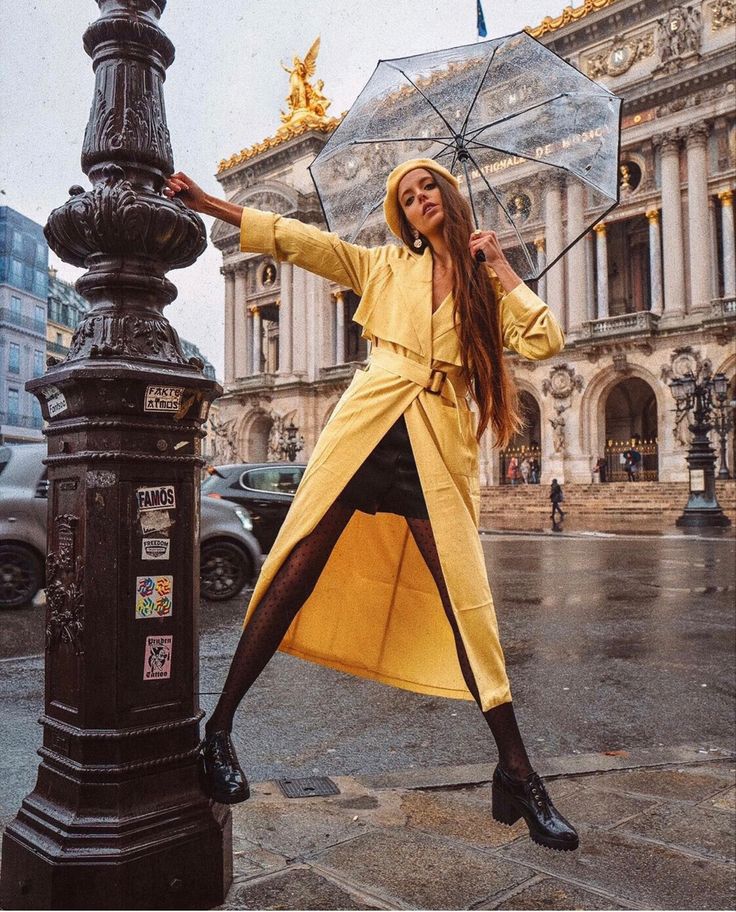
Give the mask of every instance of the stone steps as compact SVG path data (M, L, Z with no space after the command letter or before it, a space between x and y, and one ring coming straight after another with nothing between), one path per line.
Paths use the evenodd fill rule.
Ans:
M578 517L591 516L617 518L646 517L675 517L680 515L688 499L688 482L613 482L604 484L568 484L563 486L565 499L562 506ZM487 523L492 518L507 521L516 517L545 518L551 510L548 485L528 485L484 487L481 491L481 518ZM716 481L716 491L719 503L726 514L736 522L736 480Z

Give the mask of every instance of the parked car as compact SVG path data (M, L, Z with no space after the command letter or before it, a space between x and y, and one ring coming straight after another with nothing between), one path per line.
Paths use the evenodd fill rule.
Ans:
M202 483L202 494L210 498L229 500L247 508L253 519L253 531L264 554L269 551L292 503L294 495L305 471L307 465L287 462L270 462L222 465L208 468L209 477Z
M45 583L46 536L48 484L46 467L43 463L46 453L46 444L0 445L0 608L20 607L29 603ZM252 517L242 506L202 497L201 504L200 541L200 591L203 598L210 600L223 600L236 596L248 582L255 581L263 560L262 552L252 531Z

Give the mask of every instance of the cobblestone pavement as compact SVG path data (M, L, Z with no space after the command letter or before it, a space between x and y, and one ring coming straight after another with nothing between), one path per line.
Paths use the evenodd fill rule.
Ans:
M286 799L275 781L255 785L252 799L233 808L234 881L223 909L733 909L736 904L734 856L736 807L736 758L713 753L710 760L693 748L652 751L646 757L587 755L549 759L539 767L557 807L576 825L582 845L575 852L557 852L531 843L523 820L510 827L495 822L490 815L492 765L415 770L360 777L334 777L341 794L325 797Z

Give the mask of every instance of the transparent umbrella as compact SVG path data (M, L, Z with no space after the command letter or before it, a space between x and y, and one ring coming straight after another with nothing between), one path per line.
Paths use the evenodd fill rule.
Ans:
M507 256L522 279L537 279L619 202L618 173L621 99L584 75L524 31L490 41L403 58L381 61L351 108L309 168L330 229L350 241L374 245L391 239L380 212L388 173L398 164L413 157L433 158L454 173L470 199L476 226L497 231ZM580 184L582 230L544 260L534 241L543 225L550 194L572 184Z

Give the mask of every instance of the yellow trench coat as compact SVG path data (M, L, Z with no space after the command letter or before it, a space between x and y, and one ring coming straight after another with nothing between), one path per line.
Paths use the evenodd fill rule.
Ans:
M311 532L388 429L404 413L412 447L452 607L485 710L512 699L479 535L479 468L475 413L469 408L459 376L461 362L459 340L452 318L452 295L432 314L432 251L419 255L404 247L361 248L301 222L246 207L241 224L240 249L274 256L352 289L362 298L354 318L373 345L368 369L358 371L337 404L319 438L284 524L263 566L247 610L245 625L294 545ZM403 517L383 512L371 515L356 511L342 534L314 590L287 633L280 649L329 667L421 693L472 700L463 680L453 639L436 586ZM504 345L533 360L547 358L563 349L564 337L548 306L523 283L505 295L500 284ZM431 368L449 372L440 394L429 391L440 377Z

